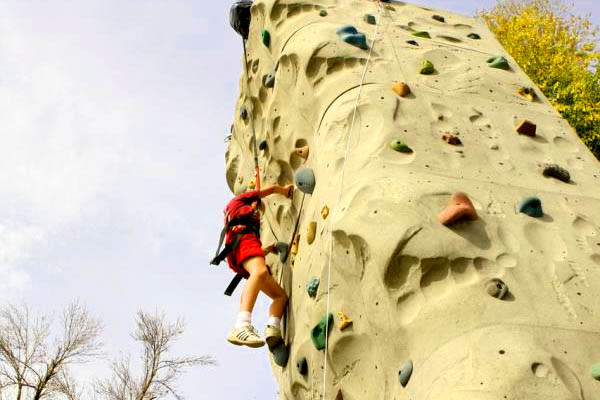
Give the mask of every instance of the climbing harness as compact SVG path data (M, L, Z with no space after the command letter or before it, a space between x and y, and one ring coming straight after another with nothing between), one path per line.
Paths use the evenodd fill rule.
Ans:
M347 139L340 180L340 185L336 202L335 203L330 221L330 241L327 272L327 289L326 296L327 300L326 313L327 317L330 313L331 268L331 264L333 251L333 225L337 211L341 198L345 175L346 163L348 155L357 111L363 88L366 75L373 50L378 39L380 22L382 13L382 9L381 0L376 0L379 17L375 26L375 30L373 42L370 48L367 60L364 67L358 92L353 109L351 122L348 133L346 135ZM323 377L323 383L322 398L327 398L326 393L326 383L328 366L327 365L327 356L324 357ZM326 317L325 332L325 355L328 354L328 345L329 319Z

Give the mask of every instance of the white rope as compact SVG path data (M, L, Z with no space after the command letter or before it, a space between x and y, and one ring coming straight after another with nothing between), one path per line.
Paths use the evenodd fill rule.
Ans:
M330 303L331 275L331 265L333 250L333 223L337 212L337 208L341 200L343 185L345 176L346 162L348 156L357 110L361 95L364 82L373 50L378 38L378 30L382 12L382 7L378 0L377 0L378 16L376 23L374 37L362 75L358 93L355 101L350 128L346 135L347 139L341 174L340 183L337 199L333 207L332 214L330 217L330 241L328 263L327 288L327 304L325 334L325 340L323 378L323 399L326 399L326 383L328 364L327 365L328 347L328 340Z

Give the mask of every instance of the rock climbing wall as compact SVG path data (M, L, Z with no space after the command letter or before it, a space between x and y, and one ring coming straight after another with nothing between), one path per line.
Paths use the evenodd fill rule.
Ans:
M243 74L227 158L227 182L235 194L247 190L253 178L252 123L256 131L263 183L289 184L301 170L298 184L308 193L296 192L293 202L280 196L268 197L261 228L263 243L282 242L290 244L290 256L283 265L278 255L269 255L266 260L291 297L286 323L286 342L290 360L272 364L282 399L547 400L600 399L600 281L600 165L571 129L480 20L404 3L361 0L258 0L253 3L247 48L249 83ZM333 315L326 350L324 334L327 310ZM291 238L299 215L298 236ZM311 193L311 171L316 183Z

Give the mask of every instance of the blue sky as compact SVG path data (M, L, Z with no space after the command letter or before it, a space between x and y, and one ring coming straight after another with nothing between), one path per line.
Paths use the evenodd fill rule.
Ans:
M222 208L230 196L224 177L224 138L231 124L241 70L241 39L228 27L229 2L138 0L2 0L0 10L0 301L26 301L39 311L57 311L74 298L80 298L105 324L103 339L110 355L136 350L129 335L137 308L165 310L170 317L183 316L187 322L186 334L174 349L181 354L212 354L220 366L194 369L180 380L180 388L188 399L223 398L238 400L275 398L276 389L265 350L239 349L224 341L237 311L238 298L226 298L221 293L231 277L225 267L215 270L207 265L222 223ZM494 1L422 1L423 5L471 14L478 8L490 7ZM575 1L577 12L590 13L599 25L600 7L591 0ZM106 372L100 362L77 370L82 380ZM265 323L267 303L264 298L257 303L255 320L260 328Z

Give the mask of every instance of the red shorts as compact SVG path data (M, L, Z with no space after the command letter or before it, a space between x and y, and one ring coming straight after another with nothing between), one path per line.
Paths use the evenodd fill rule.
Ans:
M265 257L260 241L254 234L248 233L243 235L242 235L237 246L233 250L227 257L227 260L230 268L235 272L242 275L245 279L249 276L248 272L242 267L243 262L248 259L256 256ZM234 236L231 240L235 240Z

